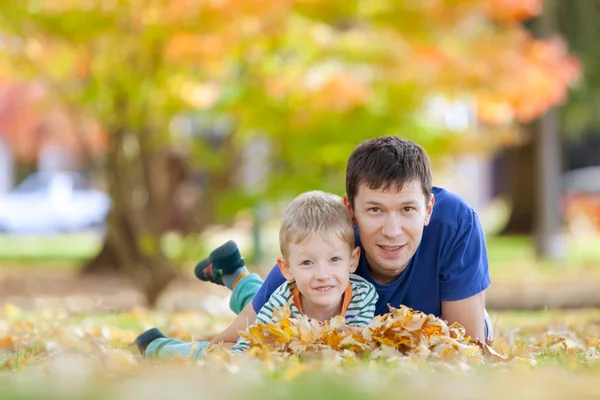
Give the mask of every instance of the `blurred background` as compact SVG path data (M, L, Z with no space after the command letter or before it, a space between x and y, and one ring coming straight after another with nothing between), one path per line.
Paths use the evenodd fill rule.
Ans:
M5 2L0 13L0 299L25 307L65 306L74 309L125 309L146 304L164 309L196 309L219 303L226 309L227 290L196 281L192 273L195 263L224 241L236 239L250 268L266 275L279 252L277 235L282 207L303 190L320 189L343 195L345 164L353 148L364 139L392 134L421 143L433 161L434 183L461 194L480 214L488 239L492 285L487 295L490 309L600 307L600 150L600 49L596 44L600 26L600 3L587 0L436 0L419 1L277 0L265 7L254 0L193 0L121 1L23 0Z

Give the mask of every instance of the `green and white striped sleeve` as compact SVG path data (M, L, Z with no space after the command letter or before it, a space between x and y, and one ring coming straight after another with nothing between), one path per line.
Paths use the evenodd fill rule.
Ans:
M373 285L361 277L355 275L351 275L350 280L350 284L352 284L352 299L347 311L347 324L353 326L365 326L369 324L375 315L376 305L378 298L377 291Z
M267 303L263 306L257 315L255 324L267 324L272 322L274 312L282 307L286 307L292 296L287 281L274 291ZM240 337L236 343L231 349L231 353L239 353L249 349L250 344L245 338Z

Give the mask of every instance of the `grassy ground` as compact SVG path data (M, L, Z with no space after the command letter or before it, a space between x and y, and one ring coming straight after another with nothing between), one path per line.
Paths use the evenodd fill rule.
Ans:
M191 332L209 335L219 330L231 318L187 313L164 314L138 310L117 314L98 313L70 314L65 311L26 312L5 304L0 317L0 399L104 399L157 398L202 399L239 397L249 399L311 398L342 399L388 398L503 399L507 397L556 399L570 396L587 398L600 395L597 377L600 372L598 310L494 313L491 318L500 323L494 348L509 355L535 359L536 366L515 359L511 362L491 363L469 367L451 362L437 365L398 360L371 362L367 361L341 363L333 357L324 357L316 361L307 360L304 364L261 362L244 358L237 360L213 358L196 363L176 359L157 361L143 360L130 345L137 334L150 326L158 326L171 336L189 340Z

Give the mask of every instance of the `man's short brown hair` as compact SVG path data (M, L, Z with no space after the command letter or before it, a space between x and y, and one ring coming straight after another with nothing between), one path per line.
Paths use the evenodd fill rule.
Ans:
M429 159L423 148L415 143L396 136L384 136L365 141L355 148L348 160L346 172L346 190L350 203L354 206L354 199L358 192L360 185L363 184L371 190L385 190L396 187L400 190L405 184L411 181L420 181L426 201L428 201L432 190L432 178Z

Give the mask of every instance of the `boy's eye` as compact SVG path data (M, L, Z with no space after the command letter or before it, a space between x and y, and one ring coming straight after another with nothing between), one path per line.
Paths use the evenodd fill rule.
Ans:
M339 257L334 257L329 261L334 262L342 261L341 260L341 258Z
M313 263L309 260L305 260L301 262L300 265L310 265Z

